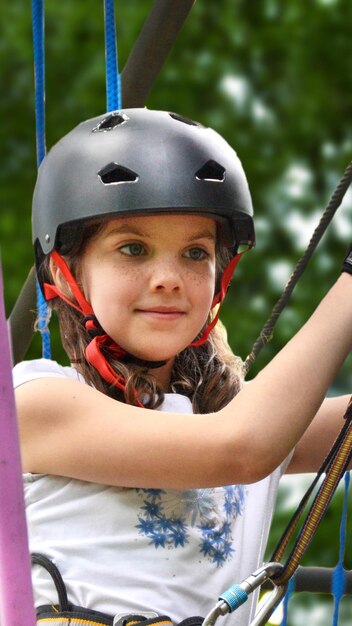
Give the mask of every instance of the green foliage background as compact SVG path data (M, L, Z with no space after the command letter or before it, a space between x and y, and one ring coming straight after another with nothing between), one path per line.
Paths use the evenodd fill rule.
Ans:
M150 108L174 110L217 129L238 152L247 173L256 213L257 247L241 261L224 309L223 316L232 349L244 359L270 312L352 155L352 39L351 35L352 7L350 0L218 0L214 2L198 0L172 51L147 102ZM32 263L30 227L31 196L36 174L31 25L30 4L28 0L0 3L0 65L2 92L0 103L0 134L2 161L0 172L0 241L5 284L6 307L9 313ZM105 111L103 3L96 0L46 0L47 143L48 148L81 120ZM320 246L278 326L273 339L258 359L252 374L259 370L301 325L338 274L345 249L351 239L351 192ZM122 68L152 4L150 0L119 1L116 5L120 68ZM333 509L311 552L313 564L333 565L337 555L337 527L339 514ZM350 363L346 363L331 392L350 389ZM53 333L54 357L63 359L55 327ZM281 530L287 510L279 506L275 529ZM40 355L40 343L36 338L28 354L29 358Z

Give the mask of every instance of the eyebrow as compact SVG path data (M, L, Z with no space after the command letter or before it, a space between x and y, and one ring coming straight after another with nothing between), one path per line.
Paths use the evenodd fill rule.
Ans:
M142 237L148 237L153 236L148 234L142 230L138 229L135 225L123 224L112 229L106 233L107 238L114 235L125 234L131 234ZM191 242L200 239L208 239L212 241L216 241L216 235L212 233L209 229L205 229L194 233L189 237L188 241Z
M210 231L211 230L205 229L204 230L197 232L189 238L189 241L191 241L199 239L204 239L202 238L213 240L211 241L215 241L217 236Z
M106 233L106 236L110 237L108 236L119 234L133 234L139 236L147 236L144 232L140 230L136 227L128 224L124 224L120 226L117 226Z

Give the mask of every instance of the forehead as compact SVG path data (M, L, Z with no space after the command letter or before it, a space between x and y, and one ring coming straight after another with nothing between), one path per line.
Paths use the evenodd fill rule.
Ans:
M107 236L111 233L121 234L128 233L134 233L138 235L155 236L164 232L170 233L171 232L182 234L186 237L189 236L208 237L215 240L216 234L216 223L213 218L189 214L174 214L170 215L164 214L163 215L122 217L111 219L104 224L102 230L102 234Z

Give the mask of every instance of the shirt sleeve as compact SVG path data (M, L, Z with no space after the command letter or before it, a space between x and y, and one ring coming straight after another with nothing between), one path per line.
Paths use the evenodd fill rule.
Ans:
M14 388L18 387L21 385L36 379L52 377L67 378L74 379L84 384L84 378L72 367L62 366L56 362L48 359L36 359L38 360L24 361L19 363L14 367L12 372L13 376L13 382Z

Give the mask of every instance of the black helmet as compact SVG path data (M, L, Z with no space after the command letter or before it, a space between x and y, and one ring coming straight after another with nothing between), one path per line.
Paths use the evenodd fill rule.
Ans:
M223 221L228 238L227 245L235 249L241 244L254 243L253 212L247 181L241 164L235 152L223 138L214 131L177 114L173 113L136 108L107 113L79 124L51 149L40 166L33 199L33 239L38 259L56 249L60 250L62 243L71 244L64 237L62 226L79 224L84 220L132 214L151 214L183 213L207 215ZM70 237L74 241L74 229L69 229Z

